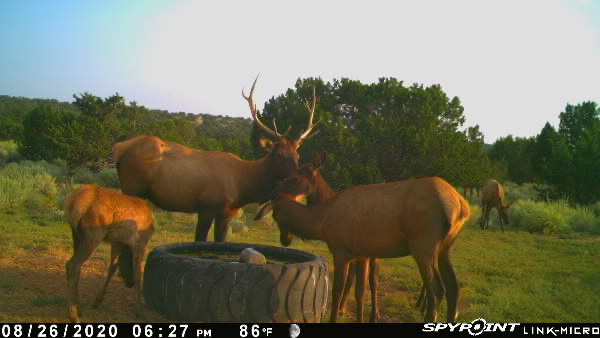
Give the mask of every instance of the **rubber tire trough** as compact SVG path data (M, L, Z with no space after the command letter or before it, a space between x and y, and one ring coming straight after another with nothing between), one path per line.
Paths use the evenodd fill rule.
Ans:
M171 320L190 322L320 322L326 311L329 285L327 262L321 257L298 250L264 245L237 243L194 242L164 245L154 248L147 257L144 273L143 289L146 306ZM253 248L268 257L282 258L301 262L290 264L269 264L261 265L229 262L178 255L179 253L233 251L241 252L244 248Z

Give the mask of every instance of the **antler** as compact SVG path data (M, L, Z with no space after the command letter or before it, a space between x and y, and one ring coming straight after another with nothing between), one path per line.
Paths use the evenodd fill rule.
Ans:
M310 138L316 135L319 131L317 131L311 134L312 129L321 121L319 121L315 124L312 123L313 120L317 97L316 96L316 91L315 87L313 87L313 91L312 104L309 104L308 101L304 101L305 106L309 113L309 119L307 128L305 129L303 133L299 136L298 141L302 141L302 140Z
M273 122L275 130L270 129L261 122L258 116L256 105L253 101L252 97L258 77L258 74L255 80L250 91L249 96L246 96L242 88L242 95L249 105L252 117L254 121L263 131L272 136L276 138L280 138L283 136L277 132L277 128L274 120Z

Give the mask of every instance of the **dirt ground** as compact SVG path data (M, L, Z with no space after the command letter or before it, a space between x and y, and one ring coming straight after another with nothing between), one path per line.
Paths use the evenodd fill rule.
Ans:
M70 253L60 250L50 250L41 252L32 252L20 249L18 254L0 259L0 322L68 322L66 307L66 288L65 263L70 257ZM106 259L104 254L96 252L83 266L80 280L81 320L87 322L166 322L160 315L147 310L142 317L136 317L133 310L135 305L134 290L126 288L118 276L113 277L102 305L98 309L93 308L91 304L104 280L105 264Z

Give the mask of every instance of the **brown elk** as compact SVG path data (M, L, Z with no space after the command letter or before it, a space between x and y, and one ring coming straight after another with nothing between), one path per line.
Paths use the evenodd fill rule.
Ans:
M147 198L161 208L170 211L190 213L198 213L195 241L206 241L214 218L215 222L214 241L226 241L229 220L236 215L239 209L246 204L265 201L274 188L277 182L293 173L298 167L298 149L304 140L314 136L317 132L311 134L316 98L313 91L312 105L306 103L309 113L308 126L297 139L290 140L278 132L275 124L273 130L264 125L259 119L257 109L252 98L256 83L255 79L248 97L242 90L242 95L248 102L254 123L263 131L273 139L261 138L260 143L269 153L262 158L254 161L243 160L233 154L224 152L197 150L150 136L138 136L113 146L113 157L117 164L117 169L123 192L127 194Z
M436 177L429 177L388 183L355 186L338 192L334 197L315 206L306 206L296 201L297 196L306 195L307 189L298 179L292 178L285 181L275 190L277 196L272 201L273 216L279 227L281 244L287 246L292 242L293 234L302 238L324 240L334 257L334 279L331 323L337 320L340 302L348 272L348 263L355 260L364 261L369 258L402 257L412 255L418 266L424 285L426 302L425 321L429 322L437 320L437 306L445 294L447 302L447 321L455 321L458 314L457 307L459 292L458 283L450 259L451 248L463 225L470 215L469 203L445 181ZM356 287L364 287L365 276L362 272ZM312 178L318 177L318 163L314 164Z
M504 192L502 186L496 180L490 179L486 183L482 189L481 196L481 200L482 214L480 222L480 226L482 230L487 228L489 223L489 214L492 208L496 208L501 226L502 232L504 232L504 224L509 224L508 217L508 210L511 204L503 204L504 198Z
M344 312L345 306L350 290L357 279L359 283L355 289L355 295L357 303L357 309L358 321L362 322L365 276L369 274L369 283L371 287L371 303L372 307L370 321L375 323L379 318L379 312L377 302L377 289L378 281L377 276L379 267L377 258L370 258L353 261L349 265L348 274L344 287L344 291L340 303L340 313ZM325 159L326 153L324 153L314 155L310 163L299 168L297 174L286 181L290 191L304 191L307 201L307 206L313 206L321 203L334 197L336 193L323 178L317 169ZM271 208L268 206L256 215L256 219L261 218Z
M111 245L111 257L106 280L95 300L94 307L99 306L102 302L109 283L118 266L126 287L134 287L137 305L140 310L142 303L140 291L141 281L141 265L147 244L154 231L154 219L151 210L144 200L135 197L127 196L113 190L92 184L81 186L75 190L65 199L64 210L72 231L74 254L66 264L66 270L68 293L68 309L70 320L74 322L79 322L79 297L78 286L82 264L87 260L102 241L108 241Z

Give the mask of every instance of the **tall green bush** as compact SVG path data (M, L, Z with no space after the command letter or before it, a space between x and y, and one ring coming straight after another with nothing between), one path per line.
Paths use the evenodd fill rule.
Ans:
M22 158L21 154L17 152L18 146L14 141L11 140L7 141L0 141L0 165L11 162L17 161Z
M44 173L40 174L33 174L25 172L19 175L12 173L9 175L0 170L0 207L11 208L22 206L34 208L51 208L53 205L58 192L54 178L49 175Z
M594 214L593 209L578 206L573 208L566 200L549 202L526 200L519 200L510 208L510 222L515 226L531 232L553 233L586 232L595 233L600 230L600 217Z

